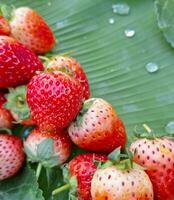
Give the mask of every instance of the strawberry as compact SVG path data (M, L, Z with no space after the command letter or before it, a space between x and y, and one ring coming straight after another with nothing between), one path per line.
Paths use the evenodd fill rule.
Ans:
M152 182L154 191L155 200L173 200L174 198L174 186L173 188L174 182L174 141L165 137L158 138L154 136L151 133L151 136L148 135L144 135L144 137L148 136L146 137L148 138L142 138L138 139L131 144L130 150L134 153L134 158L133 156L134 161L143 167L144 167Z
M22 85L24 86L19 86L15 88L9 88L9 92L6 96L7 100L4 107L10 110L11 113L16 122L17 123L21 123L23 125L27 126L31 126L35 125L35 124L32 120L30 116L30 112L26 101L26 86Z
M94 174L91 184L91 192L92 200L153 200L153 189L152 184L147 174L138 166L134 164L128 159L122 160L121 162L118 158L118 160L113 162L109 161L99 167L98 168Z
M3 106L6 101L5 94L2 92L0 92L0 107Z
M24 143L25 150L30 161L35 162L39 162L43 165L47 167L52 167L63 163L67 160L70 155L71 151L71 146L72 144L70 139L67 133L66 134L66 130L62 131L52 132L46 132L41 130L37 128L36 128L31 131L31 132Z
M42 63L36 55L30 50L23 45L12 38L7 36L0 36L0 75L1 73L0 80L0 88L14 87L28 82L36 72L37 70L41 70L43 69L43 65Z
M12 126L13 118L9 110L8 110L4 108L4 104L6 101L5 94L1 92L0 93L0 128L11 128Z
M55 43L55 39L52 31L47 24L43 18L34 10L28 7L21 7L14 10L10 22L11 32L12 36L18 40L36 53L39 54L43 54L51 50L53 47Z
M91 183L92 177L97 168L97 167L95 164L96 161L103 161L107 160L107 156L98 154L90 153L92 154L89 153L85 154L81 154L75 157L69 162L68 166L69 176L71 176L66 178L70 179L68 178L72 177L76 177L78 184L77 182L77 187L78 199L81 200L92 200L90 192L91 187ZM57 194L56 190L52 192L54 195ZM66 185L69 186L70 189L71 187L70 183ZM60 191L60 188L58 188L58 191ZM70 191L70 196L72 195Z
M10 35L10 27L8 21L2 16L0 16L0 35Z
M25 155L23 151L23 144L21 140L17 136L5 134L0 134L0 181L1 181L12 176L16 174L22 166L24 162L25 158Z
M72 76L79 81L82 85L84 93L83 96L84 99L88 99L90 95L90 90L88 80L86 75L81 65L78 61L73 58L69 58L71 57L57 55L57 56L52 57L50 61L48 62L47 66L47 70L56 71L64 71Z
M73 142L78 146L83 149L97 152L108 153L115 149L115 148L120 146L124 148L126 141L126 132L123 123L116 114L112 106L107 102L102 99L98 98L93 98L85 101L82 109L76 119L76 121L72 122L68 129L69 134Z
M0 107L0 128L11 128L12 127L13 119L13 118L9 110L5 109L2 107Z
M82 104L83 92L81 84L78 81L62 72L53 72L55 73L40 74L34 77L33 78L28 85L27 90L27 100L29 107L31 111L31 115L35 123L40 126L40 128L48 131L57 129L61 129L67 126L76 116L80 109Z

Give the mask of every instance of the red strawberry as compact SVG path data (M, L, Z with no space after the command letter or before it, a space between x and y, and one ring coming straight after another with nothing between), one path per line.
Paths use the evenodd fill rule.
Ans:
M6 101L5 94L2 92L0 92L0 107L3 106Z
M79 81L82 85L84 93L83 96L84 99L88 99L90 95L90 90L88 80L86 75L81 65L78 61L73 58L72 58L65 56L60 56L58 55L54 57L48 62L47 69L53 71L61 71L66 72L72 76Z
M133 168L131 169L126 169L122 170L122 169L114 165L105 168L99 169L95 172L95 173L92 180L91 186L91 190L92 200L153 200L153 190L152 185L147 174L142 170Z
M37 128L33 130L32 130L25 142L25 149L28 156L31 161L35 162L37 161L42 162L43 165L52 165L52 164L56 165L64 163L68 158L70 156L71 150L71 146L72 144L70 139L66 131L50 132L48 132L42 131ZM51 154L47 156L45 151L50 151L50 144L46 145L47 143L43 146L43 152L39 152L39 145L40 145L47 139L52 139L53 141L53 151L51 151ZM44 154L41 156L37 154L39 154ZM53 162L56 161L56 163Z
M173 200L174 198L174 148L174 144L173 140L168 139L164 137L162 138L155 138L147 139L145 138L139 139L131 144L130 150L134 153L134 158L133 156L134 161L144 167L152 182L154 191L155 198L153 199L158 200Z
M0 16L0 35L10 35L10 27L8 21L2 16Z
M37 70L41 70L43 69L43 65L37 56L30 50L12 38L7 36L0 36L0 84L0 88L13 87L26 83L30 80Z
M13 118L9 110L8 110L3 107L5 102L6 102L5 94L0 92L0 128L11 128L12 126Z
M111 105L107 102L102 99L97 98L93 98L84 102L84 103L83 107L76 120L76 121L72 122L68 130L70 136L73 142L80 147L87 150L106 153L110 152L119 146L124 147L126 142L126 132L123 123L116 114L115 111Z
M77 182L77 187L78 199L81 200L92 200L90 192L91 187L91 183L92 177L97 168L96 164L95 166L95 161L105 161L107 160L107 156L98 154L90 153L92 154L86 153L88 154L82 154L75 157L70 161L68 165L68 169L70 173L70 177L76 177L78 184ZM52 192L55 196L56 192L56 190ZM71 187L70 184L69 187Z
M27 100L31 113L33 119L41 128L46 130L61 129L65 127L75 118L81 107L82 103L83 93L81 85L78 81L62 72L54 72L56 73L41 74L34 77L28 85L27 92Z
M49 27L45 21L37 12L30 8L26 7L21 7L14 10L13 13L10 23L12 36L18 40L36 53L40 54L44 54L52 49L55 43L55 39L52 31Z
M0 134L0 180L3 180L12 176L16 174L22 166L24 162L25 156L24 152L23 151L23 144L21 140L17 136L5 134Z
M5 109L2 107L0 107L0 128L11 128L12 126L13 118L9 110Z

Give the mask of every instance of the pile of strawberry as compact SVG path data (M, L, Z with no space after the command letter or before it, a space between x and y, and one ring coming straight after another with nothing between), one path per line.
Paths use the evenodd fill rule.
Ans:
M48 58L42 56L52 49L55 44L55 38L52 31L41 16L35 11L26 7L22 7L13 10L8 16L11 19L0 16L0 127L1 131L0 136L0 181L16 175L24 164L25 160L29 162L38 163L36 171L36 176L38 180L43 166L45 169L52 168L61 167L63 172L66 185L56 189L52 193L54 196L65 189L69 189L69 199L83 200L174 200L174 141L170 138L164 136L160 138L155 137L146 126L144 127L149 131L140 135L131 145L128 151L125 150L127 134L123 123L110 103L100 98L90 98L90 89L87 77L80 63L76 59L65 56L58 55ZM18 123L25 126L34 127L27 137L23 141L17 136L12 134L13 128ZM70 161L70 155L72 155L72 143L80 148L90 152L76 156ZM40 59L45 58L47 61L43 64ZM1 13L5 10L4 6ZM37 54L41 54L40 58Z

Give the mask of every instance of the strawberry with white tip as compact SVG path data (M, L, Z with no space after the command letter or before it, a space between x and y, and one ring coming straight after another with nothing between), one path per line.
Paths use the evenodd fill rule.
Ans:
M41 130L37 128L34 128L30 133L26 139L24 143L24 145L25 151L28 157L28 160L32 162L38 162L40 167L38 169L40 170L36 172L37 177L39 177L41 166L43 166L47 168L51 168L55 166L57 166L65 162L68 158L70 156L72 143L66 131L67 130L60 130L56 132L46 132Z
M78 146L86 150L97 152L105 153L109 153L115 149L115 148L120 146L124 148L126 141L126 131L123 123L116 113L113 107L109 103L102 99L98 98L92 98L85 101L82 109L78 115L75 121L71 123L68 129L68 132L73 142Z
M160 137L155 136L151 130L147 125L142 125L146 128L147 132L142 134L138 135L139 138L132 143L130 147L131 152L134 154L133 158L134 162L135 162L144 167L152 182L154 191L154 199L157 200L173 200L174 198L174 186L173 188L174 182L174 141L166 136Z
M5 134L6 133L0 133L0 181L1 181L15 175L20 169L21 168L23 164L25 159L25 155L23 149L23 144L21 140L17 136Z
M115 160L109 161L100 166L94 174L91 185L91 190L92 200L147 200L153 200L153 189L152 184L147 174L141 169L133 164L130 159L122 160L120 161L119 157L120 155L119 148L112 153L112 157L111 155L107 156L112 159L113 154L115 154L113 158L117 160Z

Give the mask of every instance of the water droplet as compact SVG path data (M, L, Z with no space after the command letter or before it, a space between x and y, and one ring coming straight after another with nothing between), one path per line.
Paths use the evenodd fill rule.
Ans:
M114 24L115 22L116 21L112 18L110 18L109 21L110 24Z
M126 36L127 37L132 38L130 37L134 37L135 33L135 30L131 29L126 29L124 32Z
M128 4L124 3L120 3L118 4L113 4L112 7L114 13L116 13L120 15L128 15L130 11L130 8Z
M170 121L167 125L166 124L165 131L170 134L174 134L174 121Z
M152 62L148 63L145 67L148 72L152 73L158 71L159 68L157 64L155 63L150 63Z
M51 2L48 2L48 6L51 6Z

